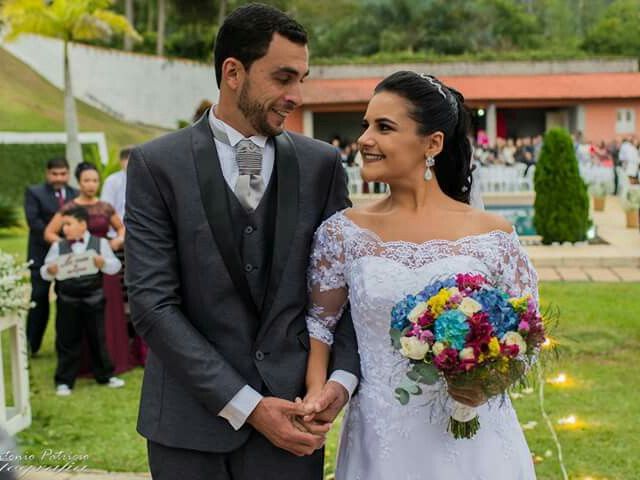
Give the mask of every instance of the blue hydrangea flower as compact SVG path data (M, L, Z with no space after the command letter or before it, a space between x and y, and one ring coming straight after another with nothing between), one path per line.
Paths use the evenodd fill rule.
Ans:
M508 331L517 331L519 319L517 314L509 303L507 294L499 290L491 288L486 288L474 293L472 297L482 305L484 310L489 316L489 321L493 327L499 339Z
M435 295L443 288L448 288L455 287L456 283L455 278L450 278L443 281L437 281L429 285L417 295L418 301L420 302L425 301Z
M405 299L397 303L393 308L391 314L391 327L400 330L402 330L411 324L407 317L408 315L419 302L415 295L408 295Z
M466 337L470 329L466 315L458 310L448 310L439 315L435 322L435 326L436 340L440 342L446 342L458 350L463 350Z

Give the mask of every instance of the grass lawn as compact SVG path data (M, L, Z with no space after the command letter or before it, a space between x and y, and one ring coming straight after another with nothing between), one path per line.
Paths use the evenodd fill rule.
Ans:
M26 65L4 50L0 48L0 86L0 106L0 131L25 132L64 132L63 93ZM162 134L164 130L120 121L87 104L77 101L78 117L81 132L105 132L108 148L114 152L126 145L141 143Z
M625 480L636 478L640 469L640 436L637 431L640 406L633 392L640 392L640 376L633 373L640 356L640 328L637 317L640 284L544 283L541 288L543 302L556 304L561 309L561 323L556 333L563 341L563 353L558 361L547 366L547 377L552 377L563 371L570 378L565 386L546 385L546 408L554 422L569 415L575 415L578 421L574 428L558 427L558 434L564 450L566 464L572 479ZM33 426L19 435L19 442L24 452L39 456L44 449L64 450L67 454L88 455L87 465L93 468L118 471L146 471L145 443L134 431L142 369L124 375L128 385L122 390L111 390L82 379L70 398L57 398L53 393L52 379L55 362L53 347L53 329L50 323L41 356L31 362ZM539 480L555 480L561 478L551 438L542 420L535 395L527 395L514 401L521 423L538 422L536 427L525 432L532 451L542 459L536 466ZM18 236L0 235L0 249L13 251L24 255L24 235ZM326 473L333 471L337 434L335 430L328 443ZM545 457L546 450L553 452L553 456Z

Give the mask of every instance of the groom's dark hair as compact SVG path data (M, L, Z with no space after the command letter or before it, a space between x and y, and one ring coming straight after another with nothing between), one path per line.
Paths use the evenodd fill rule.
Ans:
M271 6L258 3L252 3L236 9L226 18L219 30L215 41L214 54L215 70L218 87L220 86L222 77L222 65L226 59L232 57L238 59L248 71L252 63L265 55L275 32L297 44L306 45L308 41L306 32L300 24L284 13Z

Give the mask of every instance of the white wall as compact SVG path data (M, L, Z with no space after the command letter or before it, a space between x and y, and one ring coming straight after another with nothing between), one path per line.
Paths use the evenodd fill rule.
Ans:
M70 49L70 56L73 90L76 97L124 120L169 128L176 128L178 120L190 120L201 101L205 99L215 102L219 96L213 66L186 60L178 60L74 44ZM63 88L63 43L59 40L29 35L22 35L12 43L2 43L2 47L35 70L58 88Z

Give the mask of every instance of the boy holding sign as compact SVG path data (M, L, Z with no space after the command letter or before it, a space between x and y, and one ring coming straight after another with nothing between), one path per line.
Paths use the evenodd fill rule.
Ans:
M88 213L84 207L74 206L63 213L62 220L65 239L55 242L51 247L40 270L41 276L48 281L55 279L55 289L57 296L56 331L56 348L58 363L55 374L56 394L60 396L70 395L80 366L83 338L85 330L89 346L94 374L97 382L116 389L125 385L123 380L113 376L113 367L106 348L104 325L104 297L102 283L102 273L115 274L121 269L121 263L115 256L107 240L90 235L87 229Z

